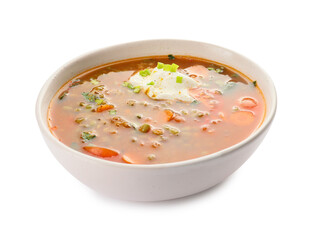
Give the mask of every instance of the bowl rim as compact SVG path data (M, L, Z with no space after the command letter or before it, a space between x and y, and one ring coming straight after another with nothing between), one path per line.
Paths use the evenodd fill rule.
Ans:
M43 135L47 137L60 147L74 155L78 155L78 157L84 158L90 161L94 161L106 165L113 167L141 169L157 169L179 167L201 163L207 161L211 161L222 156L230 153L246 145L255 139L269 127L275 116L277 107L277 98L276 89L270 76L257 64L248 58L234 51L214 44L199 41L176 39L150 39L148 40L133 41L109 46L91 51L74 58L61 66L45 81L38 95L35 108L36 118ZM272 106L272 110L267 114L266 114L263 122L252 134L240 142L217 152L207 155L182 161L166 163L148 164L130 164L115 162L98 158L94 156L88 155L73 149L59 141L56 137L53 136L47 126L43 122L47 116L42 116L41 112L42 104L42 100L48 89L48 87L53 81L56 76L67 67L84 58L90 57L94 54L107 50L111 48L116 48L128 45L129 44L136 44L152 42L158 42L160 41L165 42L167 41L209 45L214 48L229 52L236 55L241 58L250 62L266 75L269 86L272 90L272 102L269 104Z

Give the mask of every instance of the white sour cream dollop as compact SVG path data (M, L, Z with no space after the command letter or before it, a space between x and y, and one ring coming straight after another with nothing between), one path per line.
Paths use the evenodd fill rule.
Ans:
M147 76L141 76L140 71L130 77L129 82L135 87L139 87L151 98L157 100L179 100L185 102L191 102L195 100L189 93L189 89L199 87L201 83L190 77L178 71L174 72L166 71L156 68L150 70L151 74ZM178 81L182 78L182 82ZM180 79L177 81L177 77Z

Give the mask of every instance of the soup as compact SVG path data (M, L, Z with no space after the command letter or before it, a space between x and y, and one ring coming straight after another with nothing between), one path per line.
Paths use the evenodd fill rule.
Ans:
M124 60L107 64L93 68L78 75L61 87L51 101L48 111L48 122L51 133L64 144L80 152L111 161L132 164L156 164L183 161L211 154L227 148L244 140L260 126L264 118L265 112L265 101L256 81L249 80L245 75L230 67L209 60L186 56L169 56L155 56Z

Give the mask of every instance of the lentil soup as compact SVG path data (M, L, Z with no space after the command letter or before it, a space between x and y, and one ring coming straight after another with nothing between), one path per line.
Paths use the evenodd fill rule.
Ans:
M78 151L107 160L131 164L153 164L183 161L214 153L238 143L246 138L261 125L265 112L265 100L256 82L249 79L237 70L209 60L186 56L156 56L124 60L96 67L78 75L61 87L51 101L48 112L48 122L51 133L66 145Z

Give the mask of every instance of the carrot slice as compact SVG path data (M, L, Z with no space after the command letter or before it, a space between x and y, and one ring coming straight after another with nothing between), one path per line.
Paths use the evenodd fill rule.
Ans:
M108 110L114 108L114 106L113 105L109 105L105 104L107 105L102 105L98 107L96 111L98 112L102 112L106 110Z
M122 160L127 163L129 164L133 164L136 163L132 161L132 159L125 155L123 155Z
M168 109L165 109L164 111L167 117L167 121L171 121L174 117L174 112Z
M89 146L84 146L83 149L92 154L96 156L103 157L111 157L119 155L119 153L117 151L106 148L101 147Z
M236 125L241 126L245 126L250 124L254 121L255 117L253 113L248 111L239 111L231 114L230 117L231 122L235 124Z

